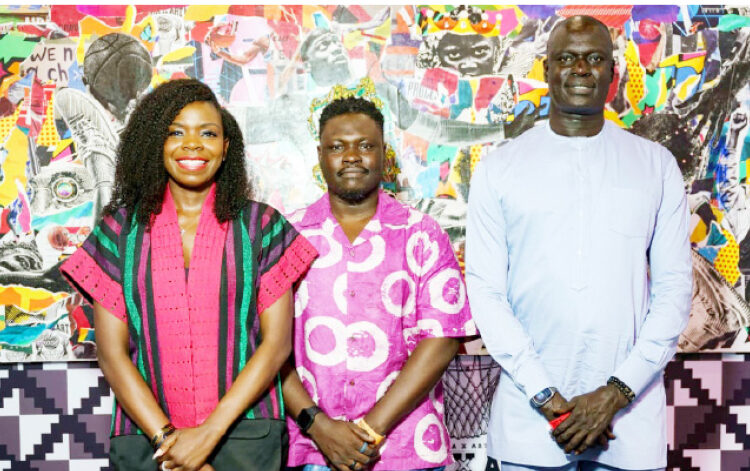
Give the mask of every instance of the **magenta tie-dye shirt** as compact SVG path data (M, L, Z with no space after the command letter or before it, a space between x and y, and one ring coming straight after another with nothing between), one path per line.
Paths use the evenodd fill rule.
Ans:
M308 239L320 254L299 286L295 298L295 332L294 347L297 370L304 386L312 398L330 417L354 421L366 415L393 382L421 339L432 337L463 337L477 333L470 315L464 282L448 237L434 219L380 192L376 213L352 244L331 212L328 194L307 208L293 213L288 219L302 235ZM443 392L440 382L419 405L389 433L374 470L393 470L437 467L452 463L449 438L443 419ZM289 466L326 463L313 441L301 434L295 422L288 419L290 437Z

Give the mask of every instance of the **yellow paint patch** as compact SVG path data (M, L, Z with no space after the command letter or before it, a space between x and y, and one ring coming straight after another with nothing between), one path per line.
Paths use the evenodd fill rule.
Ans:
M391 36L391 22L389 18L382 24L376 27L373 31L374 35L381 36L384 38L387 38ZM385 43L385 39L381 40L377 40L374 38L368 38L374 40L378 42Z
M21 108L20 102L13 115L0 119L0 141L4 140L15 126L19 116Z
M548 94L548 88L544 87L545 88L536 88L529 91L519 96L519 101L529 101L534 104L535 107L539 107L541 103L541 98Z
M723 212L719 209L713 206L711 206L711 210L713 214L716 219L717 224L720 224L724 216Z
M149 41L144 41L140 36L147 26L151 26L151 30L155 32L157 28L154 20L151 14L135 25L136 10L133 5L129 5L126 9L126 15L122 25L119 27L112 27L97 18L88 15L79 21L80 38L77 50L77 56L79 64L83 64L85 47L86 42L90 41L92 35L99 37L112 33L119 33L130 34L142 44L148 51L152 51L155 45L153 39Z
M466 157L465 153L459 150L454 158L449 176L449 181L461 183L460 167L463 161Z
M661 109L664 105L669 94L669 91L667 87L667 81L666 74L662 71L658 71L659 75L659 93L657 97L656 102L654 106L656 110Z
M544 72L544 64L543 60L539 59L535 59L531 69L525 78L541 81L545 81Z
M472 176L476 166L481 159L483 146L478 144L476 145L472 145L470 149L470 169Z
M158 73L154 73L150 85L152 88L156 88L159 85L168 81L170 79L166 77L165 77Z
M436 197L447 196L452 198L456 198L457 194L453 184L450 182L438 182L436 192Z
M129 33L140 41L147 49L150 53L152 51L155 45L155 33L158 29L155 20L150 15L129 30ZM144 41L143 34L147 27L151 26L149 37Z
M679 54L675 54L663 60L659 63L659 67L679 67L677 68L689 67L693 68L697 73L701 73L704 68L706 55L701 55L683 60L681 60Z
M54 121L53 105L54 101L54 93L48 102L44 121L36 141L37 145L46 146L56 146L59 141L59 136Z
M227 14L229 9L229 5L191 5L187 7L184 16L184 20L189 21L210 21L214 16L218 15Z
M618 113L612 110L606 109L604 111L604 118L616 124L620 127L622 128L626 128L626 126L624 122L620 119Z
M14 286L8 287L0 287L0 304L16 306L24 311L31 312L39 311L47 308L56 302L70 295L63 293L53 294L46 290L34 288Z
M362 34L360 30L356 30L351 32L350 32L344 37L343 42L344 47L348 50L350 50L357 46L363 38Z
M28 183L25 172L26 164L28 160L28 142L27 137L19 128L15 127L11 131L5 146L9 152L2 167L5 179L0 185L0 206L6 206L18 197L18 190L15 182L18 180L24 188Z
M81 37L93 35L100 37L110 33L121 32L121 28L111 27L97 18L91 16L87 16L79 21L79 29Z
M728 241L726 245L720 249L714 262L715 267L728 282L732 285L736 283L740 276L740 273L738 269L739 255L739 246L733 236L728 230L724 229L722 232Z
M710 81L704 82L701 88L702 90L706 90L707 89L712 88L718 84L719 83L719 79L717 78Z
M86 340L88 336L88 332L92 329L80 327L78 334L78 343L82 342Z
M59 140L57 143L55 150L53 152L53 157L57 157L60 153L67 149L72 143L73 145L73 140L74 139L70 138L69 139Z
M195 52L196 48L192 46L186 46L173 51L163 56L162 62L170 62L179 61L192 56Z
M643 78L644 73L639 61L638 52L634 42L630 39L624 54L629 80L626 85L626 96L633 110L635 115L641 115L641 111L638 107L639 103L645 95L644 83Z
M699 243L705 240L708 235L707 227L703 220L695 214L691 216L691 219L698 219L691 233L690 238L691 243Z
M692 75L683 81L678 90L677 95L680 100L684 101L696 86L700 79L700 75Z
M120 30L122 32L130 32L133 28L134 23L136 14L136 9L134 5L128 5L126 8L126 13L124 21Z

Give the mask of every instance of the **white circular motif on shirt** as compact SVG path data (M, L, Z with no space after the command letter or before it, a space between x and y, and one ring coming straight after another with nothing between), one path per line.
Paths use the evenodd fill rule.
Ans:
M447 457L447 449L443 435L440 421L435 414L428 414L419 421L415 427L414 444L415 451L420 458L425 461L438 464L444 461Z
M304 323L305 348L307 356L310 361L322 366L332 366L340 363L346 360L346 326L340 321L332 317L324 316L312 317Z
M286 219L288 223L293 224L297 223L303 220L305 216L307 211L304 207L303 209L298 210L289 215L287 215Z
M365 321L361 321L350 324L346 327L347 339L347 367L349 370L365 372L371 371L384 363L388 357L390 343L387 336L378 326L371 322Z
M376 394L376 401L378 401L382 398L393 383L396 379L400 372L401 371L394 371L387 375L386 377L381 383L378 387Z
M386 245L384 240L381 236L375 235L369 239L372 250L369 256L363 262L353 262L351 261L347 263L347 270L354 272L366 272L375 268L381 264L385 258L385 249Z
M334 228L333 224L328 220L323 223L321 230L307 230L302 233L306 238L311 239L318 237L325 239L325 243L328 247L327 253L324 246L311 240L314 246L318 249L319 257L313 263L311 268L320 269L332 266L341 261L343 250L341 244L336 241L332 236Z
M414 349L421 340L428 334L433 337L443 337L443 331L441 323L434 319L422 319L417 321L417 325L413 327L403 329L403 335L404 341L409 349Z
M465 335L468 336L477 335L478 331L477 330L475 322L471 319L467 321L466 322L463 327Z
M422 221L424 217L424 213L420 211L413 209L411 209L408 216L407 223L408 226L412 226Z
M345 292L347 288L347 273L343 273L334 280L332 288L332 292L334 301L337 307L342 314L347 314L347 305L346 294Z
M402 333L404 341L407 347L410 351L416 348L418 342L420 338L420 328L417 326L402 329Z
M405 270L401 270L389 274L384 280L381 286L381 298L386 311L395 316L400 317L406 315L411 315L415 309L415 286L414 282ZM393 287L397 286L401 288L402 293L404 289L404 284L398 281L403 281L406 285L407 292L405 301L401 302L402 296L392 296Z
M421 319L416 323L422 333L427 337L443 337L443 331L442 324L438 320L434 319Z
M464 307L466 299L465 287L461 281L460 272L452 268L447 268L440 272L430 280L428 285L430 297L431 305L435 308L447 314L456 314L461 311Z
M299 285L296 291L295 296L295 318L300 317L302 313L306 308L309 300L308 285L307 280L302 280Z
M317 404L319 400L319 396L317 390L315 379L313 374L303 366L297 366L296 369L302 383L305 388L311 396L312 400Z
M379 232L383 229L378 219L371 219L364 228L373 233Z
M408 240L406 246L406 254L407 264L411 270L415 275L420 276L429 271L434 265L438 258L439 254L438 246L437 242L432 241L426 232L418 231L411 235ZM427 258L423 260L421 265L417 260L414 253L420 243L419 252L423 254L428 252Z

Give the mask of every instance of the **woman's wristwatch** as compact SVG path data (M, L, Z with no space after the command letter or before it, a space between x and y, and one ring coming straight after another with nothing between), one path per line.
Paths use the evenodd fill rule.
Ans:
M322 411L318 406L312 406L305 409L301 410L297 417L295 421L300 428L303 434L307 434L307 432L314 422L316 415Z

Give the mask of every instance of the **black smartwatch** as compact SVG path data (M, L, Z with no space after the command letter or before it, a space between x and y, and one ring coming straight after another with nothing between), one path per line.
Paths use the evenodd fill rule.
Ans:
M530 403L531 401L532 406L538 409L542 407L551 400L554 395L557 391L557 389L553 387L549 387L544 389L532 397Z
M306 434L308 430L312 425L314 421L316 415L320 412L322 412L320 408L316 406L311 406L311 407L301 410L296 419L296 423L300 428L302 432Z

